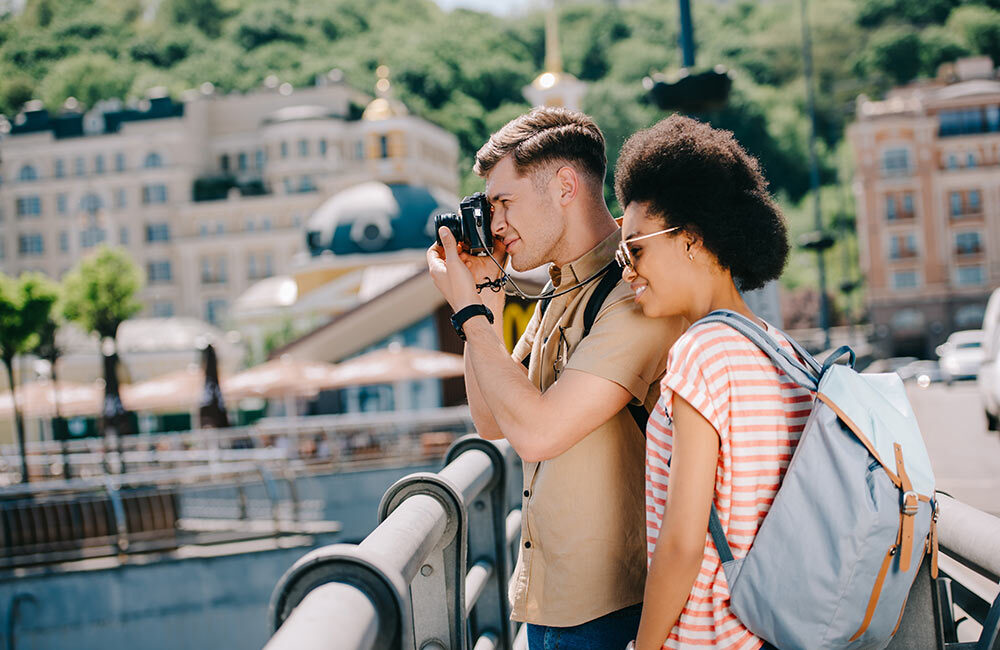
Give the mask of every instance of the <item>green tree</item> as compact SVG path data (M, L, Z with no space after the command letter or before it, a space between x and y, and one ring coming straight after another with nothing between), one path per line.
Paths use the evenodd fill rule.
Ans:
M3 362L13 398L15 394L14 387L13 363L15 356L32 352L38 346L40 339L39 332L43 330L50 318L59 294L56 287L41 274L25 273L17 280L0 273L0 358ZM22 467L22 482L29 482L29 475L26 458L24 422L23 417L14 399L14 411L15 427Z
M135 296L145 284L142 272L124 251L103 246L96 253L84 259L64 277L64 312L68 320L76 322L87 331L95 333L102 339L115 339L120 324L140 312L143 306Z
M969 49L974 52L992 57L994 62L1000 62L1000 11L981 6L969 5L958 8L949 16L947 24L948 29L962 38Z
M56 64L46 76L41 85L42 98L49 109L58 109L69 96L74 97L87 107L93 106L98 100L110 98L124 98L131 85L135 72L134 67L122 65L105 53L86 53L69 57Z

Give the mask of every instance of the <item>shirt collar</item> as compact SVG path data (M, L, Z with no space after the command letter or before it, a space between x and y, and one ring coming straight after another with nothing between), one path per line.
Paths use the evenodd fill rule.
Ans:
M615 251L621 239L621 231L620 226L609 236L579 258L561 267L552 264L549 269L549 274L555 288L567 283L578 283L587 279L608 265L614 257Z

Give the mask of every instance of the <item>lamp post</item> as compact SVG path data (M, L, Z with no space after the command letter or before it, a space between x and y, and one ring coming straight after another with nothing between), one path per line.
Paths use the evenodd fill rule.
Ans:
M807 17L807 0L800 0L803 57L808 109L810 120L809 154L810 158L810 181L813 198L815 225L815 232L805 235L799 242L801 247L816 253L819 279L819 288L820 326L824 332L824 349L828 350L831 346L830 337L830 312L826 289L826 274L824 252L833 245L833 238L824 233L821 206L819 164L816 149L816 117L813 72L810 30Z

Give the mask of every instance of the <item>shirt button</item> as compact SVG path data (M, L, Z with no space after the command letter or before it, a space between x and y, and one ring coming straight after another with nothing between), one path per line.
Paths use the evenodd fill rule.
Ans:
M524 548L528 549L531 548L531 542L529 541L525 541L524 544Z
M530 491L528 490L524 490L523 495L525 497L529 497L530 495Z

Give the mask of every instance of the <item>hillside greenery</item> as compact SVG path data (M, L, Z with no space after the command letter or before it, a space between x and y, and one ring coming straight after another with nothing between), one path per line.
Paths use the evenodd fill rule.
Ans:
M249 91L271 74L296 86L310 85L316 76L338 67L350 84L364 91L374 88L376 66L389 65L396 94L415 112L455 133L461 145L462 191L472 191L482 183L470 172L472 156L493 130L528 108L520 90L541 71L544 57L544 15L540 12L505 19L465 10L443 11L428 0L29 0L22 11L0 17L0 112L12 117L28 99L37 98L56 111L70 95L87 107L102 98L143 97L150 88L162 85L175 95L209 81L221 92ZM848 191L851 155L845 153L844 132L860 93L876 97L894 85L934 75L939 65L965 55L984 54L1000 61L1000 0L812 0L810 8L817 90L817 121L825 222L851 220L854 206ZM735 81L727 108L701 117L730 130L760 159L796 235L812 229L808 150L809 120L805 112L799 0L693 2L699 66L726 65ZM647 75L680 67L676 1L652 0L619 6L614 2L560 3L561 38L565 70L592 84L584 106L606 132L611 165L622 142L631 133L665 116L646 101L641 81ZM797 252L784 279L787 288L815 285L814 260ZM832 286L857 272L836 248L830 253Z

